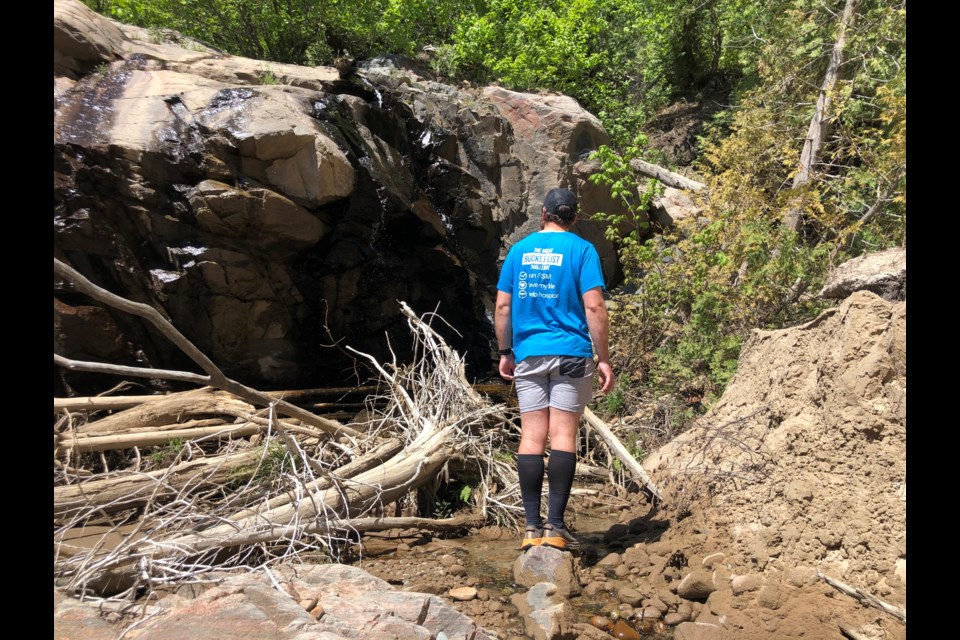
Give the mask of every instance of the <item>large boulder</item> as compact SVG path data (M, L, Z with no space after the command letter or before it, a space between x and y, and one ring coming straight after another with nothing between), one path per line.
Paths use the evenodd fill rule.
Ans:
M450 324L437 327L458 351L465 353L472 377L492 373L494 338L491 320L500 263L511 243L537 226L543 196L554 185L579 189L585 214L612 206L585 178L591 170L578 162L608 139L598 120L567 97L454 87L440 82L402 58L383 58L358 64L356 75L342 80L334 68L275 64L228 55L173 32L150 32L103 18L77 0L54 2L54 254L100 286L156 308L230 376L261 387L315 386L337 380L355 365L345 350L329 348L337 339L381 359L409 357L412 346L397 301L405 301L417 312L437 311ZM142 321L72 294L69 284L56 283L55 348L64 357L170 369L191 368L183 355ZM615 252L597 224L586 220L578 231L598 245L609 285L617 278ZM100 392L104 380L66 371L54 381L60 391Z
M906 248L894 247L883 251L870 253L854 258L836 267L829 275L820 293L821 297L843 299L855 292L864 290L872 292L887 300L906 300Z

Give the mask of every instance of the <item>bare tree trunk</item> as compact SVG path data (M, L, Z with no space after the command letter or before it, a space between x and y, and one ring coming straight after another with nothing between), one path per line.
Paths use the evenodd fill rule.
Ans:
M77 428L76 432L89 436L121 432L128 429L155 427L179 422L183 419L197 416L224 415L249 419L256 411L254 406L226 393L205 387L203 388L161 396L152 396L150 401L85 424Z
M861 0L846 0L841 20L840 30L832 51L831 56L816 104L815 111L810 123L800 158L799 168L793 180L793 189L798 189L809 181L814 166L819 160L820 151L828 133L833 90L839 77L847 33L854 25L857 6ZM783 224L791 231L799 231L802 218L801 204L795 201L784 215Z
M229 392L252 403L267 406L274 405L280 413L300 420L334 436L345 435L351 437L359 436L358 432L335 421L320 417L310 412L241 384L225 376L215 364L183 335L153 307L125 299L94 284L73 268L54 258L54 274L72 283L78 290L103 303L146 319L205 371L206 376L181 372L164 372L158 369L153 373L157 377L172 373L182 379L212 385ZM152 370L95 363L77 363L55 355L55 361L65 366L87 365L89 370L97 370L105 372L123 371L132 375L146 376Z
M601 438L615 455L643 484L653 497L662 503L662 496L641 465L630 453L605 423L587 407L584 412L584 418L590 426Z
M249 436L267 429L266 425L253 422L236 424L224 424L184 429L150 430L119 434L84 436L65 434L58 441L58 451L92 452L125 449L136 447L152 447L165 445L177 438L186 441L215 437L229 439Z
M694 191L700 191L706 188L705 184L690 179L659 166L639 159L634 159L630 161L630 166L640 174L655 178L664 184L678 189Z
M109 513L142 506L150 501L173 497L188 489L194 491L224 483L229 480L246 478L253 473L253 463L262 455L261 451L253 449L236 453L193 460L148 473L136 473L113 478L97 479L54 488L54 515L69 518L94 510ZM240 473L244 467L250 468L246 473Z

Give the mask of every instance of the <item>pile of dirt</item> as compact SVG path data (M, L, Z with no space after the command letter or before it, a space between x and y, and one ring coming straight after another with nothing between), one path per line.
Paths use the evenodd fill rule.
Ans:
M666 498L662 512L673 522L661 538L693 558L723 552L724 576L706 604L738 638L837 637L840 624L866 638L905 637L905 623L826 584L822 575L843 583L905 612L906 594L906 302L889 302L862 290L805 325L777 331L756 331L743 347L738 372L719 402L691 429L643 461Z

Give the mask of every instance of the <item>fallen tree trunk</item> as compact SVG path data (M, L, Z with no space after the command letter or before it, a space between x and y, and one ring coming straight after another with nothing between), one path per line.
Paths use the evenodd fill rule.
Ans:
M690 179L654 164L636 158L629 161L629 164L634 170L643 175L657 179L665 185L679 189L693 191L700 191L706 188L705 184Z
M54 411L94 411L127 409L144 403L156 401L164 395L130 395L128 396L83 396L67 398L54 398ZM303 402L307 399L332 396L341 398L360 394L367 395L378 393L383 389L375 385L353 387L336 387L273 391L263 392L273 398ZM510 386L499 384L477 384L473 387L479 392L493 397L502 402L510 401L512 392ZM330 406L341 406L352 403L332 402Z
M199 389L159 396L153 396L150 401L82 425L75 430L79 433L89 435L103 435L135 428L151 427L181 422L183 417L228 415L234 417L248 418L257 412L252 404L243 401L227 393L207 387Z
M641 465L630 453L605 423L588 408L586 408L583 415L588 424L607 445L616 457L623 463L625 467L641 481L646 489L657 501L662 502L662 496Z
M143 506L151 501L157 501L218 485L233 480L246 478L254 473L254 465L263 453L258 450L248 450L241 452L188 461L163 469L146 473L133 473L111 478L92 480L54 488L54 516L66 519L77 517L93 512L110 513Z
M456 450L452 443L455 427L447 426L419 439L400 456L396 456L385 464L349 479L339 481L331 488L304 496L301 500L272 508L257 510L251 515L238 519L214 519L218 524L198 532L176 534L158 538L146 537L139 531L132 533L129 539L109 552L100 552L91 556L70 558L81 565L66 583L71 587L82 590L95 585L96 590L123 590L135 582L143 564L159 567L169 563L176 566L206 564L220 551L267 542L293 542L308 534L331 530L331 523L360 516L373 509L389 504L434 477L438 470L449 460L456 457Z
M157 400L161 396L155 395L137 395L135 396L104 396L61 398L54 398L54 412L71 411L93 411L126 409Z
M390 439L369 452L349 463L338 468L326 476L304 486L303 491L308 494L329 489L339 482L344 481L369 470L383 465L403 449L403 443L397 439ZM245 509L226 518L234 522L242 521L263 511L270 511L289 504L295 500L296 496L286 493L275 497L262 504L256 509Z
M165 445L176 439L191 441L215 437L230 439L249 436L267 429L265 425L252 422L247 423L211 426L187 429L153 430L145 432L104 435L82 436L63 434L58 443L58 451L72 450L81 453L124 449L135 447L152 447Z

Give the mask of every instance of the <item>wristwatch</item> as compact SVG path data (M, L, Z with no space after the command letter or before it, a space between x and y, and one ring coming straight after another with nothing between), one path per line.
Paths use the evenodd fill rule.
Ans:
M497 351L500 356L504 356L513 355L513 351L512 348L505 348L507 349L501 349Z

